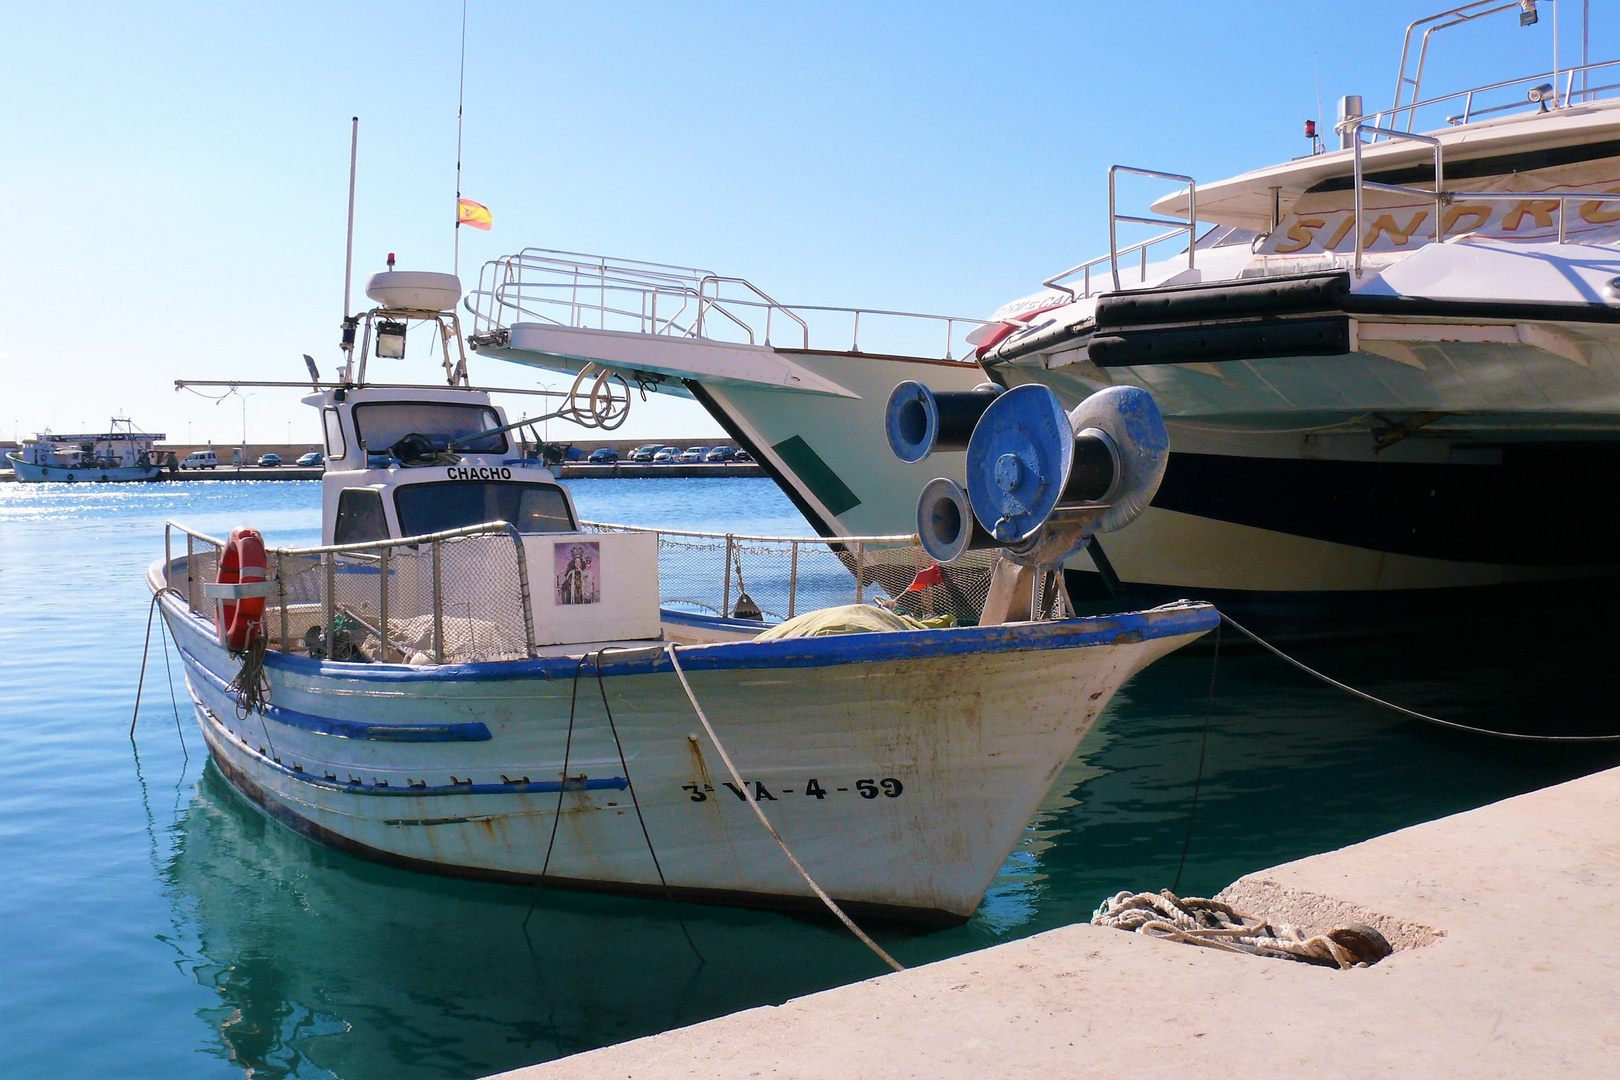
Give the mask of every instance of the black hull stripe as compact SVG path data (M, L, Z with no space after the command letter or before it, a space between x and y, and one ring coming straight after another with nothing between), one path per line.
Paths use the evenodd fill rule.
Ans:
M1615 507L1620 505L1620 443L1548 444L1505 445L1500 465L1280 459L1172 452L1153 507L1219 521L1382 552L1454 561L1530 567L1583 567L1603 576L1620 570L1620 550L1615 541Z

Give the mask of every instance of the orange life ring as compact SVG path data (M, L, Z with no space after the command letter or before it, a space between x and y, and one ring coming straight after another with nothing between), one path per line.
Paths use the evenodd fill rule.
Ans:
M267 558L262 534L254 528L238 527L231 532L220 558L217 580L218 584L240 584L265 581L267 575ZM264 597L243 597L235 600L223 599L217 601L216 622L220 644L232 653L243 652L252 641L263 633L262 624L265 602Z

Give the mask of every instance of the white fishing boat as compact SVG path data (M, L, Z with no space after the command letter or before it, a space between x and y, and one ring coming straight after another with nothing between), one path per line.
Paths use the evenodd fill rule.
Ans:
M698 271L531 250L491 263L470 298L476 348L511 361L568 371L590 362L696 397L770 470L819 530L830 535L898 530L910 523L908 493L929 474L965 479L959 450L911 466L873 447L888 388L902 378L951 394L986 379L1000 386L1046 384L1069 406L1107 385L1147 387L1163 409L1175 447L1163 486L1138 524L1108 542L1106 565L1078 556L1068 577L1074 596L1137 603L1195 594L1275 632L1324 633L1356 625L1405 627L1434 612L1453 625L1462 610L1575 602L1620 580L1607 515L1620 490L1620 138L1620 60L1591 60L1582 31L1587 5L1480 2L1418 20L1408 29L1393 104L1377 113L1346 95L1335 130L1303 156L1210 185L1173 170L1110 169L1109 251L1054 276L966 332L971 343L924 343L922 328L955 324L914 318L905 358L862 353L875 313L845 311L838 340L831 310L781 304L733 279ZM1465 27L1482 33L1494 26L1522 41L1523 66L1437 89L1429 60ZM1508 492L1527 492L1560 508L1556 525L1503 511ZM1137 175L1174 190L1144 211L1115 182ZM1564 51L1541 52L1561 8ZM1120 235L1147 222L1165 231L1137 244Z
M4 456L18 481L32 483L125 482L156 480L163 469L162 456L154 448L156 442L165 438L165 434L141 432L129 419L114 417L107 432L83 434L54 434L48 429Z
M237 790L287 826L342 850L405 867L452 875L793 909L821 903L754 814L761 809L808 874L847 910L950 923L970 916L1042 797L1120 685L1147 664L1213 628L1220 616L1206 604L1179 604L1102 618L1072 618L1054 565L1098 530L1124 524L1163 474L1163 425L1140 390L1104 393L1067 416L1043 387L1010 393L987 415L984 459L1006 481L1010 453L1025 464L1003 491L1021 516L995 551L965 521L959 548L982 552L971 599L963 603L961 567L948 581L911 536L809 541L678 536L581 523L569 493L540 461L525 457L506 415L447 358L448 386L398 387L365 382L368 347L413 320L437 323L449 358L459 338L454 277L396 272L373 277L358 365L304 399L320 413L326 443L321 545L277 548L247 528L220 539L174 525L147 579L177 645L210 757ZM569 395L567 407L609 423L625 403L608 380ZM978 625L929 626L889 610L899 598L948 611ZM1070 483L1074 460L1102 447L1107 483ZM886 599L811 613L841 582L847 599ZM718 606L700 590L724 578ZM767 581L762 561L776 560L781 581ZM816 634L828 621L857 632Z

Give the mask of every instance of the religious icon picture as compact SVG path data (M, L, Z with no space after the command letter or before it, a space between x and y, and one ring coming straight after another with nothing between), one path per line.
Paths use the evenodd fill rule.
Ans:
M594 604L600 602L600 542L568 542L554 544L554 561L556 573L556 604L561 605Z

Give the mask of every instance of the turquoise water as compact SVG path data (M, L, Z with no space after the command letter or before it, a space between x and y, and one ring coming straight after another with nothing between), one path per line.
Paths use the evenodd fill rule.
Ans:
M233 794L200 754L201 739L187 719L178 739L161 652L154 646L136 738L127 737L148 604L144 568L162 553L162 521L175 516L215 534L253 523L278 543L316 539L320 490L315 483L205 482L131 488L0 486L0 963L0 1077L474 1077L880 974L878 962L831 923L744 911L559 893L542 893L526 935L521 926L532 892L389 870L319 848L273 824ZM975 917L963 928L926 934L877 927L885 947L911 965L1083 919L1106 893L1171 886L1183 851L1207 715L1207 753L1181 891L1206 894L1247 872L1615 764L1620 751L1533 746L1458 736L1392 717L1312 683L1263 654L1224 649L1171 656L1128 684L1067 769ZM1537 666L1570 659L1567 643L1522 644L1504 632L1496 646L1432 653L1323 647L1306 657L1410 704L1466 719L1490 719L1496 711L1584 708L1541 687ZM571 483L585 517L700 529L802 534L804 524L768 480L620 480ZM705 960L690 952L677 919L682 919Z

